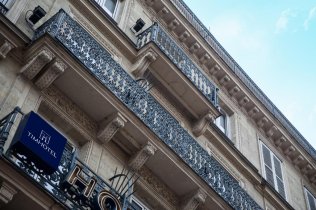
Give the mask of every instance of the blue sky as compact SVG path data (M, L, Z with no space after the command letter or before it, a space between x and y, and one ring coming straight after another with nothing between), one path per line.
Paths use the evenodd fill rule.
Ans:
M184 0L186 3L205 25L222 45L273 102L310 143L316 148L316 0L275 0L271 1L255 0L245 0L241 1L231 0Z

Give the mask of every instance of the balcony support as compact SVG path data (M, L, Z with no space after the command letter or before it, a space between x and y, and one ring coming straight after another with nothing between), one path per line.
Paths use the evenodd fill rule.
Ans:
M137 79L146 79L146 78L145 74L147 70L151 63L153 63L156 59L158 55L157 54L154 50L150 49L149 49L139 55L138 56L136 62L133 64L132 69L132 73L135 77Z
M184 210L196 210L201 203L202 205L205 201L207 196L205 192L200 189L198 190L192 194L186 197L189 197L186 199L185 200L183 205L181 209Z
M195 136L198 137L202 135L203 135L206 130L208 125L213 121L214 121L215 117L213 113L209 112L208 113L198 120L193 126L192 131Z
M4 42L0 47L0 60L3 59L7 58L6 57L6 56L14 46L9 42L6 40Z
M99 131L97 135L98 139L104 144L108 143L116 133L117 132L118 132L120 128L124 127L127 121L120 113L116 113L103 120L100 125Z
M0 207L3 206L7 204L12 200L14 196L17 192L17 190L10 184L6 182L2 182L0 189Z
M147 142L147 144L139 151L129 160L129 166L132 170L137 171L143 166L150 157L154 155L157 149L154 145L149 142Z

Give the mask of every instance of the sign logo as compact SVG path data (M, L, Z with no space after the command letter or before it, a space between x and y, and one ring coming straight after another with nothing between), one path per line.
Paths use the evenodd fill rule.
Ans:
M11 144L11 148L16 152L25 155L28 159L30 161L34 162L38 168L42 170L48 174L52 173L57 170L62 155L67 141L65 137L57 131L54 127L49 124L37 114L32 111L24 116L20 123L16 133Z
M45 142L45 144L47 144L48 145L50 141L51 136L44 131L42 130L39 137L41 140Z

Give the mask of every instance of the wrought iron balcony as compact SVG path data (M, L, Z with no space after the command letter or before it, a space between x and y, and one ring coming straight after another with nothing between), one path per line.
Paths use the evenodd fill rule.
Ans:
M217 108L217 93L218 89L202 72L199 67L197 67L191 59L186 54L166 32L156 23L155 23L145 31L139 35L138 34L137 46L139 49L143 47L150 42L153 42L172 62L194 85L206 98L212 104Z
M234 209L262 209L239 185L238 181L233 178L216 159L200 146L197 142L185 129L181 127L180 123L169 113L147 92L115 61L111 57L110 53L105 50L89 33L74 20L62 10L60 11L40 27L36 32L34 37L34 41L43 35L48 34L60 43L75 58L102 84L109 90L131 111L163 142L183 160L208 185ZM214 101L214 95L210 95L210 100ZM194 68L194 75L198 74Z
M4 15L8 12L8 9L5 4L6 1L0 1L0 13Z
M211 33L191 10L182 0L170 0L172 3L178 10L191 24L196 30L205 40L209 45L230 68L235 74L244 84L271 113L285 128L298 142L311 156L316 159L316 150L310 144L291 123L272 102L255 83L229 54L221 45L215 38Z

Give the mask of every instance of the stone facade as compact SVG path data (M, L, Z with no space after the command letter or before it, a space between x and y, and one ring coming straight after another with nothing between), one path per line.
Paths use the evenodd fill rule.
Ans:
M44 188L38 188L41 181L26 176L24 171L13 165L10 144L23 114L33 111L39 114L65 136L72 149L64 153L75 154L81 168L85 168L89 177L108 184L122 194L126 186L131 185L132 194L124 200L123 208L132 209L134 204L143 209L177 209L181 210L208 209L308 209L305 189L316 196L316 153L278 111L272 112L274 106L239 68L223 50L190 10L182 1L170 0L120 0L116 2L113 12L99 1L92 0L22 1L12 0L7 13L0 15L0 116L1 120L17 106L21 110L6 137L4 133L5 123L0 125L0 148L10 152L0 154L0 207L4 209L22 209L20 201L27 200L23 207L38 209L71 209L71 202L78 204L76 200L63 202L63 195L55 195ZM281 192L277 181L273 187L267 178L262 143L269 149L269 154L280 162L285 196ZM25 19L38 4L47 13L34 25ZM115 176L121 172L128 178L115 182ZM63 160L65 164L59 174L68 173L67 161ZM138 31L134 27L139 21L145 25ZM43 176L47 180L59 178ZM273 162L274 174L277 169ZM129 180L126 185L123 180Z

